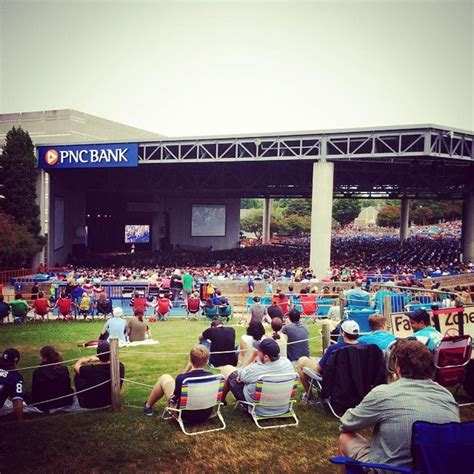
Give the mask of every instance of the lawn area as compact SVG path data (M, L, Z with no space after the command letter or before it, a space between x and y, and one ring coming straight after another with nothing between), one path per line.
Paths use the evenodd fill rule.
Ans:
M223 408L223 415L228 427L225 431L189 437L181 433L177 424L158 418L166 402L160 401L155 408L156 416L145 417L141 409L124 407L119 414L108 411L48 416L35 415L20 425L5 419L0 421L0 433L3 448L0 452L0 472L65 471L125 471L129 470L171 472L215 472L219 471L248 472L268 471L270 466L276 472L336 472L326 458L336 453L337 421L317 408L307 406L301 402L296 403L296 412L300 420L299 427L280 430L258 430L249 417L233 409L233 396L229 394L229 406ZM176 375L184 370L188 356L147 354L147 352L172 353L189 351L208 324L204 322L173 320L152 324L153 338L160 341L159 345L121 349L121 360L125 366L127 378L147 384L154 384L158 376L164 373ZM15 347L21 351L20 367L37 365L39 349L45 345L53 345L62 353L65 360L93 354L96 350L77 347L77 343L96 338L103 324L82 322L64 323L52 322L20 326L0 325L0 349ZM124 383L122 394L124 404L142 406L150 391L146 387ZM321 353L321 339L311 341L312 353ZM23 371L26 389L30 388L31 370ZM318 334L319 326L310 324L311 337ZM235 327L239 338L245 328Z
M107 410L85 413L27 417L26 421L19 425L6 418L0 420L0 434L2 442L0 453L0 472L114 471L207 472L262 472L270 469L276 472L338 472L329 462L328 457L335 455L338 426L336 419L324 413L320 407L307 406L299 401L295 409L300 421L300 426L278 430L258 430L249 417L233 409L233 397L229 394L229 406L223 408L223 415L228 427L225 431L189 437L181 433L177 424L158 418L166 402L160 401L155 408L155 417L145 417L141 409L124 406L121 412L113 413ZM183 371L187 361L187 355L157 355L150 352L163 353L188 352L208 323L174 320L152 324L153 338L161 341L159 345L120 349L120 357L126 368L125 377L146 384L154 384L158 376L164 373L175 375ZM13 346L21 351L20 367L37 365L39 349L45 345L53 345L68 359L94 354L96 350L77 347L77 343L96 338L102 326L100 322L88 323L83 322L63 323L52 322L43 324L31 324L20 326L0 325L0 350ZM122 395L124 405L142 406L149 393L149 388L125 382ZM311 341L312 354L321 354L321 338ZM26 389L30 388L31 370L23 371ZM462 409L463 419L474 419L474 410ZM309 324L310 336L319 335L319 325ZM236 327L239 338L245 329Z

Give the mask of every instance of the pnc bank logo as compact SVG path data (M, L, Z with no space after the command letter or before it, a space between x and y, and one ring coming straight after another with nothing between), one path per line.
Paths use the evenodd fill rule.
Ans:
M44 159L47 165L52 166L56 165L58 163L59 157L59 152L54 149L48 149L44 156Z

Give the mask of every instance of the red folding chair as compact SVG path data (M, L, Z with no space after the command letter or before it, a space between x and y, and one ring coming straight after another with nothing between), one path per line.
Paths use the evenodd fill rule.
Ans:
M445 387L457 385L460 386L464 380L466 371L466 367L470 360L472 349L472 341L471 336L467 335L461 336L444 336L436 348L434 354L434 359L436 370L434 380L441 385Z

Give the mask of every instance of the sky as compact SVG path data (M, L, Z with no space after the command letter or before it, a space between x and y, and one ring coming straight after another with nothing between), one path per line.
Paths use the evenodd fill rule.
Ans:
M71 108L169 136L215 135L433 123L464 129L474 130L474 4L472 0L366 1L351 0L341 1L176 1L0 0L0 113Z

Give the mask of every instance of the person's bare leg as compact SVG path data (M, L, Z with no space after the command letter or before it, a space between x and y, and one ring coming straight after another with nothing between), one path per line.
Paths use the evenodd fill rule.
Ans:
M343 456L348 456L348 446L351 441L358 436L357 433L351 432L345 432L347 433L342 433L339 437L339 446L338 444L339 453Z
M309 389L309 385L307 376L304 372L303 368L307 365L310 360L308 357L302 356L304 357L300 357L297 363L296 370L299 376L301 382L304 388L304 392L306 393Z
M221 368L221 372L225 379L222 396L222 402L224 402L229 391L227 380L230 374L237 370L235 366L229 365L227 365Z
M175 380L169 374L165 374L160 377L152 390L148 399L146 403L146 407L149 408L153 407L156 402L161 399L165 395L168 399L173 394L175 386Z

